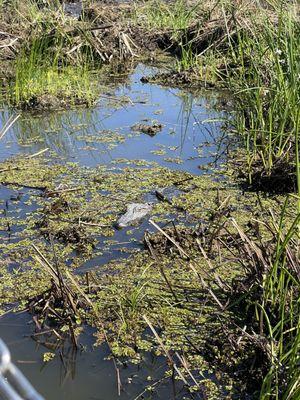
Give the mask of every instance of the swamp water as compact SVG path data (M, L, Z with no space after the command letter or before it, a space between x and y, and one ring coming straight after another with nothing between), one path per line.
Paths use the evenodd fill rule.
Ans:
M120 83L115 78L94 108L71 110L39 115L24 113L1 141L0 162L14 156L30 156L43 151L49 160L62 165L72 162L81 167L93 168L103 166L121 169L134 164L136 160L142 160L154 165L199 175L204 170L216 167L224 158L226 150L226 137L221 128L223 121L223 110L216 111L219 100L217 95L210 94L200 96L187 92L151 84L141 84L140 77L154 73L152 69L139 65L129 79ZM87 399L118 399L115 368L112 361L103 360L110 354L104 345L99 348L93 349L93 331L88 327L80 337L81 349L74 353L71 346L62 349L62 354L47 363L43 363L43 354L49 350L36 344L30 337L33 328L30 315L6 313L0 319L0 335L10 347L14 361L46 399L82 400ZM98 267L111 260L117 259L140 249L144 230L150 227L146 218L137 226L114 231L112 245L103 250L104 242L99 236L96 248L103 249L77 268L78 274ZM145 386L162 378L166 367L166 360L145 355L143 362L138 366L125 364L121 369L123 388L120 399L134 399ZM21 219L37 209L39 205L28 201L30 195L39 190L30 188L12 188L8 185L0 185L0 214ZM162 381L152 396L146 393L145 398L180 398L183 394L173 384ZM22 226L0 231L0 240L9 243L16 241ZM4 109L0 114L0 129L12 114L12 110ZM154 136L143 132L143 126L159 126L158 132ZM143 198L148 202L157 202L155 195L150 192ZM136 165L144 165L139 161ZM18 264L10 267L17 268Z

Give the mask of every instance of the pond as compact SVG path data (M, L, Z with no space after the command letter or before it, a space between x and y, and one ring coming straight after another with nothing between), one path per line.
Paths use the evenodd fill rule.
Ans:
M140 77L156 73L155 68L138 65L129 77L111 79L97 105L90 109L79 109L39 114L24 112L2 140L0 151L0 162L14 156L33 156L42 151L52 161L64 165L71 162L83 167L95 168L100 165L125 165L131 160L142 160L175 170L185 171L197 175L214 170L225 160L227 148L227 138L223 128L225 112L220 95L209 92L193 93L188 91L142 83ZM163 399L170 398L170 392L175 400L184 396L179 384L162 379L166 368L166 360L147 353L139 366L125 362L120 367L123 388L119 398L114 362L105 360L110 354L105 345L95 349L92 328L86 327L79 340L81 348L75 353L70 344L61 349L60 356L46 363L43 362L43 355L48 349L39 345L29 337L33 329L30 315L25 313L0 316L0 336L11 349L13 360L45 398L50 400L59 399L69 400L90 399L131 399L140 398ZM124 256L123 247L138 250L148 222L144 221L132 232L133 242L128 239L128 229L115 230L113 238L115 245L81 265L76 272L81 273ZM39 205L27 201L34 190L26 187L19 191L0 184L0 215L21 218L36 210ZM12 242L21 227L0 232L0 239ZM15 111L4 108L0 114L0 129ZM146 385L155 382L155 390L139 397ZM145 127L158 127L154 134L145 131ZM103 238L99 237L97 247L103 246ZM153 194L149 193L147 201L155 200Z
M205 92L200 95L177 89L165 88L152 84L143 84L140 80L142 76L154 74L155 69L139 65L134 72L123 84L119 84L117 79L112 83L95 108L52 112L48 114L36 115L24 112L3 140L0 151L0 161L17 154L30 155L46 149L62 162L72 161L87 166L94 166L100 164L108 164L115 160L124 158L129 160L140 159L157 162L161 165L199 174L199 167L211 163L214 167L226 149L222 147L224 133L221 129L224 117L222 110L215 111L215 106L222 104L218 95L211 92ZM150 125L154 123L161 125L161 131L152 137L144 133L140 133L131 128L138 124ZM0 129L11 115L13 111L4 109L0 115Z

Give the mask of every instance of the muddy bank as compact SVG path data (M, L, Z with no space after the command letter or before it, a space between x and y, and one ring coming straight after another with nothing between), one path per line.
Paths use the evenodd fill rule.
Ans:
M161 58L161 53L170 54L176 58L170 61L172 72L156 75L156 81L179 86L187 85L211 87L216 83L213 74L207 73L201 77L193 66L180 67L176 60L184 59L187 45L191 42L192 46L189 51L195 56L203 54L207 49L226 53L228 46L225 41L226 33L220 12L217 8L210 12L207 4L200 5L175 3L172 12L169 4L140 3L100 2L83 2L79 5L66 3L56 4L25 1L16 5L17 11L8 3L1 6L5 10L0 19L1 36L0 57L7 66L2 69L4 95L14 104L22 108L35 108L39 109L60 108L83 104L91 104L98 96L91 93L97 89L89 84L93 77L88 71L96 70L99 75L103 66L108 64L113 74L130 69L130 64L140 58L157 61ZM227 27L234 43L234 22L230 20ZM70 83L73 75L81 78L81 84ZM67 75L68 82L63 85L57 84ZM34 89L28 84L33 79L36 83Z

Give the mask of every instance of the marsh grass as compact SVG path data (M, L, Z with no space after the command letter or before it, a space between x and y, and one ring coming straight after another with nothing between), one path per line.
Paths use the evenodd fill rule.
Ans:
M33 60L23 56L18 59L16 65L16 74L10 88L10 99L17 105L21 103L28 103L33 99L45 95L50 95L65 101L70 104L74 103L83 102L90 105L94 102L97 96L97 87L95 83L95 78L92 73L86 67L64 66L60 66L56 61L51 65L37 63Z
M256 314L259 326L264 328L269 341L270 359L270 368L263 381L259 397L262 400L298 400L300 396L300 308L299 304L300 282L299 248L300 202L299 134L300 118L300 25L293 8L284 3L273 4L276 22L265 19L263 29L259 29L256 23L252 20L252 33L238 35L237 46L230 45L233 62L238 66L225 77L228 85L235 90L236 97L240 105L235 119L236 131L244 137L247 156L248 180L250 184L273 191L284 190L298 192L298 214L288 228L286 221L291 206L290 196L286 200L278 223L274 216L270 225L277 242L261 283L263 292L261 301L256 302Z
M53 2L45 1L43 7L39 7L36 1L31 0L27 0L23 3L17 2L16 6L15 17L13 21L15 24L19 24L25 32L26 40L23 40L22 49L31 54L42 48L43 52L42 54L45 60L56 58L69 65L82 65L86 63L93 65L95 64L95 49L92 40L92 36L87 29L91 25L86 21L79 21L75 18L71 18L63 12L63 5L57 0Z
M62 42L58 40L45 36L33 40L29 50L23 49L15 61L15 77L11 79L7 96L9 101L16 105L27 105L45 95L54 98L68 105L82 103L90 105L96 100L99 89L92 71L89 61L83 62L81 66L65 64L61 56ZM54 48L53 45L53 40L56 40Z
M192 45L188 42L186 43L181 43L179 56L176 57L175 63L175 67L178 72L188 71L192 74L195 75L195 79L205 83L215 84L219 80L219 76L218 65L220 61L219 59L217 60L215 55L213 52L209 52L203 57L194 53Z
M296 218L286 233L284 235L285 216L288 205L288 199L283 208L279 223L273 222L274 228L277 235L277 243L273 261L270 269L266 275L263 284L263 293L262 302L256 305L260 326L265 326L269 340L271 356L271 366L268 373L265 377L261 388L260 399L293 400L299 399L300 393L300 373L299 369L300 355L300 307L299 303L300 283L299 246L299 231L300 213Z
M259 388L256 399L265 400L298 400L300 391L300 372L299 368L300 354L300 306L299 302L300 284L299 241L299 232L300 212L291 220L291 208L295 206L295 196L288 196L282 208L281 214L271 212L271 217L269 221L261 223L256 237L252 237L245 233L236 223L232 221L239 239L234 235L236 241L235 252L237 261L246 268L247 273L243 281L245 286L241 293L238 288L239 296L239 312L247 316L243 323L245 331L253 332L249 335L251 346L259 348L259 362L253 370L259 375L259 370L263 371L262 379L258 378L256 384ZM266 228L265 234L269 239L263 239L261 231ZM257 358L253 356L252 365L254 365Z
M206 11L204 5L197 4L193 7L189 7L181 0L171 4L162 4L158 2L149 2L142 7L136 8L137 20L143 21L145 25L156 29L169 30L174 53L176 54L175 69L179 72L185 71L195 78L225 87L234 93L237 111L233 129L244 139L246 152L246 173L243 165L243 172L250 185L272 191L294 191L296 187L295 162L295 149L299 128L300 86L300 24L295 3L273 2L264 7L260 5L251 6L251 12L246 12L243 6L230 2L219 1L213 8L216 14L215 19Z
M299 39L300 25L292 11L286 11L278 10L278 23L274 25L266 21L264 30L255 30L255 35L240 37L238 47L232 52L235 64L239 65L228 79L229 86L235 89L236 95L241 106L238 112L236 120L236 130L244 136L247 153L249 183L253 183L253 179L256 174L257 162L259 166L259 174L272 179L272 175L280 175L280 168L282 175L278 182L278 184L282 184L282 179L292 181L289 185L289 190L295 190L296 186L295 161L296 144L299 133L300 78L300 44ZM273 184L277 185L276 178Z
M75 45L76 39L72 35L77 26L78 21L67 16L62 11L62 4L58 1L46 1L41 4L32 0L27 0L23 2L12 0L9 4L7 12L10 13L11 22L14 27L18 26L21 33L21 45L18 51L16 59L12 62L13 77L9 79L8 87L2 95L3 99L8 101L14 105L34 105L43 96L49 99L45 102L51 107L52 101L54 107L82 103L90 105L96 100L99 87L93 73L95 66L91 46L86 41Z
M187 0L178 0L169 3L159 0L155 0L151 1L146 1L143 3L135 3L134 16L135 23L145 24L144 25L151 29L161 29L159 30L171 29L176 35L176 31L187 29L190 24L194 21L197 15L200 4L198 1L193 6L188 6Z
M300 398L300 307L299 299L300 291L300 264L299 260L300 244L300 163L299 140L299 111L298 109L295 130L295 155L297 190L297 198L298 212L296 217L284 235L286 214L290 206L288 196L282 210L281 217L278 223L273 220L273 224L277 233L277 242L273 265L264 282L264 296L260 307L262 311L260 315L261 322L265 321L269 329L270 345L272 352L272 365L263 382L260 395L261 400L277 399L290 400L296 400Z

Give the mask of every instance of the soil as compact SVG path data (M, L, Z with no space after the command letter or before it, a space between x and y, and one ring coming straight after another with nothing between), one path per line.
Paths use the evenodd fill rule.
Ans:
M140 132L148 135L152 137L156 135L157 133L161 131L163 127L162 124L156 123L154 122L150 125L145 124L141 123L138 123L132 126L131 129L132 131L136 132Z
M195 78L195 71L191 69L190 71L176 72L177 71L168 72L164 72L158 73L152 76L146 76L141 78L141 83L155 83L166 86L171 87L179 87L198 88L196 89L203 88L208 89L216 86L213 82L205 81Z

